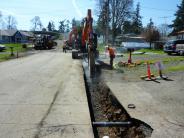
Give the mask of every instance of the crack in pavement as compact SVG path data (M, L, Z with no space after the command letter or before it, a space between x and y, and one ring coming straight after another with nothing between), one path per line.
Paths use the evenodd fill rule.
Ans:
M51 110L58 95L60 91L58 90L57 90L50 105L46 113L41 120L40 123L39 122L37 129L38 127L38 131L35 135L34 138L39 138L40 132L41 134L41 129L43 126L45 120L51 111Z

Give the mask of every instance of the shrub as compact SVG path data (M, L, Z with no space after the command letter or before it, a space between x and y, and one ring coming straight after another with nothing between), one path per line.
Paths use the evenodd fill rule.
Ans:
M28 47L26 46L28 45L24 44L23 43L22 48L26 48L25 49Z

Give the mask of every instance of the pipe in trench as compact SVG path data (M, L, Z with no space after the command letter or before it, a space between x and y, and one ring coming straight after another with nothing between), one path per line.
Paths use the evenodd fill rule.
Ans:
M127 122L92 122L92 125L96 127L128 127L133 123L129 121L125 121Z

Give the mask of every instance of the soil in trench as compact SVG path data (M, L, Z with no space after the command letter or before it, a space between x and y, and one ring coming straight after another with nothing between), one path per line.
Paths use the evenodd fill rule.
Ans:
M86 85L87 89L88 101L90 105L91 114L92 122L112 122L131 121L132 123L133 124L128 127L93 127L95 131L93 132L97 133L94 137L103 138L103 136L108 136L111 138L143 138L150 137L153 130L150 126L138 120L131 118L120 103L119 102L108 87L100 76L100 71L96 73L96 75L92 78L89 77L89 75L88 71L84 66Z

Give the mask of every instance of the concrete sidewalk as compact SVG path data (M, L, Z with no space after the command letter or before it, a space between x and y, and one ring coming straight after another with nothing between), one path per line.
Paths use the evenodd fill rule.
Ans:
M86 94L81 61L77 60L72 60L71 54L66 54L50 51L52 52L44 52L27 57L22 58L0 63L0 126L0 137L3 138L94 138L93 133Z
M166 81L162 80L159 84L154 82L147 82L143 81L137 82L131 82L119 81L119 82L107 79L106 78L107 84L114 94L132 118L135 118L144 122L151 126L153 128L153 132L151 137L156 138L184 138L184 88L183 90L184 83L183 78L184 80L184 73L180 73L180 75L173 77L173 81ZM129 109L127 104L133 104L137 107L134 109Z

